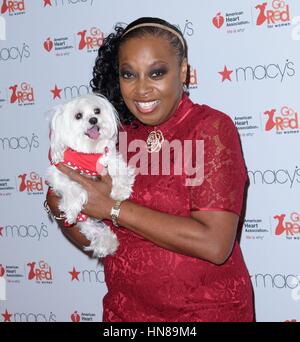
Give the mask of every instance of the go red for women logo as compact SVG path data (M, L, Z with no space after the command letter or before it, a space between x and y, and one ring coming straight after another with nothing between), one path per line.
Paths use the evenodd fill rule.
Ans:
M281 214L274 216L274 219L277 220L277 224L275 230L275 234L276 236L285 235L287 239L295 239L300 240L300 214L296 212L292 212L292 213L288 215L286 214Z
M283 133L299 133L299 122L298 113L292 108L288 106L284 106L279 110L274 108L266 111L263 114L267 116L267 120L265 124L265 131L275 131L280 134Z
M87 49L85 50L89 51L97 51L102 44L103 44L104 38L104 34L100 29L96 27L93 27L88 30L84 30L77 33L77 34L80 38L80 40L78 45L78 49L81 50Z
M12 15L24 14L25 12L25 0L2 0L1 10L1 14L9 13L7 14Z
M20 85L16 84L12 86L8 87L11 92L10 99L10 103L13 104L17 103L20 105L30 105L34 104L34 92L33 88L30 84L26 82L22 82Z
M255 7L259 12L256 22L256 25L260 26L266 24L271 28L275 26L275 27L284 26L290 25L291 18L290 17L290 10L287 1L279 0L274 0L269 2L264 2L255 6Z
M52 269L48 263L47 263L43 260L42 260L37 263L35 262L31 262L27 263L28 268L29 266L28 276L28 280L36 280L36 282L41 283L52 283L53 277Z
M29 173L30 174L25 173L18 176L20 182L19 189L20 192L28 192L26 193L30 195L33 194L43 194L44 192L44 183L42 177L37 173L33 171Z

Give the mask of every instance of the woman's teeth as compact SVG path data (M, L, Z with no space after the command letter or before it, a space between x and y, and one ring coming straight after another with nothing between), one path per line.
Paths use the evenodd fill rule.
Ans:
M157 100L153 101L147 102L140 102L136 101L135 103L139 111L146 113L151 112L156 108L159 103L159 101Z

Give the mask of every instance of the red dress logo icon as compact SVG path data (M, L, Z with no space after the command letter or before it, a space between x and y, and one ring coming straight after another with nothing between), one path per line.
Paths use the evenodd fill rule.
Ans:
M3 0L3 3L1 7L1 14L4 14L8 9L7 0Z
M268 119L265 126L265 130L267 131L271 130L275 127L276 123L275 122L274 117L276 110L277 109L272 109L268 111L265 111L264 114L268 116Z
M266 5L267 7L267 2L263 2L265 3L258 5L254 7L259 10L259 14L257 18L256 24L258 25L262 25L267 19L267 16L265 15Z
M29 266L30 269L28 275L28 279L30 280L34 279L36 275L35 272L35 268L36 262L30 262L32 263L28 263L27 266Z
M217 28L219 29L223 26L224 22L224 18L221 13L220 11L219 13L217 13L215 17L212 20L213 25Z

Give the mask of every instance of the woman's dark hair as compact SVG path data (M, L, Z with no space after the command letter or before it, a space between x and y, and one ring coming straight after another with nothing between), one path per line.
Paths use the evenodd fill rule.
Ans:
M148 17L144 17L136 20L131 23L124 29L123 27L116 25L115 32L107 36L98 51L98 53L93 70L93 77L90 83L90 85L94 93L99 93L105 96L113 105L119 114L120 119L122 123L127 124L133 121L134 117L128 109L121 95L119 83L119 74L118 57L119 49L124 42L134 37L142 37L148 35L166 38L174 48L179 64L187 57L187 44L180 30L176 27L161 19ZM149 26L139 27L130 31L131 28L140 24L152 23L162 25L175 31L181 36L184 43L183 47L181 40L174 33L156 26ZM188 88L189 82L189 67L188 69L187 79L185 83Z

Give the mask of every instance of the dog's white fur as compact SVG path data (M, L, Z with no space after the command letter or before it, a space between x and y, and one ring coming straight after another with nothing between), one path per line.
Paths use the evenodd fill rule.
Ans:
M51 131L50 137L51 145L51 159L53 164L60 163L64 158L64 153L67 148L80 152L87 153L105 153L105 147L108 147L108 153L101 158L101 164L105 165L105 169L112 179L112 190L110 196L116 200L126 200L131 194L134 181L134 169L126 165L126 164L120 153L116 151L116 145L118 134L119 121L116 111L110 103L105 97L98 95L86 95L74 99L64 104L54 107L54 114L52 118L50 127ZM59 204L59 209L65 213L67 222L71 224L76 223L76 219L78 215L88 200L88 195L85 189L78 183L71 180L64 174L59 171L55 165L49 167L46 177L48 183L61 198ZM80 230L91 242L90 246L85 250L92 250L95 256L100 257L104 257L115 252L118 246L118 241L116 236L107 225L100 221L89 217L86 221L77 223ZM90 128L98 125L100 136L96 139L91 139L86 133ZM92 118L97 118L97 123L95 126L88 121ZM100 108L100 114L95 115L94 108ZM82 113L82 118L77 120L75 116L78 113Z

